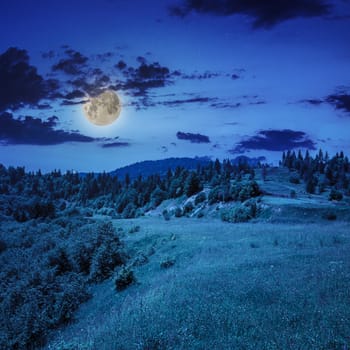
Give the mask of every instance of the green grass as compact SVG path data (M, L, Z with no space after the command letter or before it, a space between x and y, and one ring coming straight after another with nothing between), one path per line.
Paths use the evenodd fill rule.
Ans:
M148 256L147 263L133 266L137 283L122 292L115 291L112 279L95 288L94 297L79 309L76 318L78 322L68 327L58 336L50 341L51 349L59 349L59 342L73 343L72 349L251 349L307 349L342 350L350 344L350 241L348 223L340 222L326 222L311 224L230 224L211 219L182 218L165 221L160 218L145 217L137 220L118 221L118 226L124 226L126 233L130 226L140 225L140 231L126 236L125 240L131 255L142 252ZM160 265L169 256L177 263L164 270Z

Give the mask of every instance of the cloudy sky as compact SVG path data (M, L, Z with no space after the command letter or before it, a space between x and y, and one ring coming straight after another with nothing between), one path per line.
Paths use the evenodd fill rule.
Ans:
M137 161L188 156L208 156L222 159L245 155L250 157L265 156L269 163L280 159L282 151L290 149L315 151L321 148L332 154L341 150L350 154L350 0L147 0L13 0L0 2L0 164L25 166L27 170L73 169L79 171L108 171ZM95 96L109 88L117 92L122 102L122 112L116 122L109 126L95 126L86 120L82 106L91 96Z

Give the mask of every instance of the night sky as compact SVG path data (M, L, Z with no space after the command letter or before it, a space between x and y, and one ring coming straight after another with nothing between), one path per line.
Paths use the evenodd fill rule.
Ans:
M0 164L23 166L28 170L50 171L54 169L84 171L107 171L139 161L175 157L207 156L223 159L245 155L251 157L265 156L268 162L277 162L284 150L292 149L315 152L320 148L332 154L342 150L349 155L350 144L350 0L157 0L49 0L7 0L0 2ZM83 113L83 104L92 96L96 96L106 89L116 90L122 102L122 112L117 121L109 126L97 126L88 122Z

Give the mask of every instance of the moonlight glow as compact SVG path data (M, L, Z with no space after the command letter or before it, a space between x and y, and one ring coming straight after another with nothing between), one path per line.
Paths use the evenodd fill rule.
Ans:
M92 123L96 125L102 126L111 124L119 117L121 110L121 104L120 100L118 96L113 90L107 90L102 93L96 97L92 97L83 107L86 118Z

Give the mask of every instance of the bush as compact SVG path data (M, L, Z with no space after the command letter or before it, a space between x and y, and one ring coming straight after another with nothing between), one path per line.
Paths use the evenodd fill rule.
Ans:
M206 196L205 192L202 192L198 194L195 198L195 205L199 205L197 204L204 202L206 200Z
M158 206L166 199L167 199L167 192L162 190L158 187L152 192L151 197L151 206L152 208L156 208Z
M178 218L184 215L183 214L183 213L180 207L176 207L175 210L174 215L176 215L174 216Z
M338 191L339 190L332 189L329 195L329 200L332 200L339 201L343 199L343 195L342 192Z
M37 272L32 279L28 279L19 281L11 288L9 288L6 294L2 294L0 328L2 332L0 339L0 349L33 349L43 342L50 329L54 329L58 326L71 320L74 312L80 304L88 299L89 295L86 291L85 283L77 274L71 273L55 278L49 273Z
M90 274L90 270L92 257L94 249L92 246L85 243L82 243L76 247L72 255L72 260L74 268L74 271L87 275Z
M97 282L103 281L110 276L115 268L116 267L121 265L125 262L125 258L120 245L116 242L108 242L105 244L101 245L93 257L91 262L90 281Z
M252 217L250 208L249 208L245 206L236 207L232 214L232 218L233 222L237 223L250 221L248 220L252 219Z
M185 215L191 213L193 211L194 207L192 203L193 202L190 202L186 203L183 209L183 214Z
M208 196L208 200L209 204L213 204L219 202L220 200L220 188L221 187L217 186L211 189Z
M162 213L163 217L166 221L169 221L170 219L170 215L168 211L169 210L164 209Z
M122 213L122 216L124 219L135 218L136 214L136 206L132 203L128 203L126 207L124 209Z
M128 268L126 268L124 267L119 273L116 279L115 280L115 287L117 291L121 291L125 290L128 286L135 282L135 277L133 271Z
M48 257L48 266L54 269L57 275L61 275L67 272L69 272L73 270L73 268L66 251L66 249L61 247L62 248L55 249Z
M204 217L204 213L201 211L197 214L197 218L201 218Z
M297 196L296 191L295 190L291 190L290 193L290 198L291 198L295 199Z
M165 269L170 267L174 265L175 264L175 260L171 258L167 257L169 258L165 258L162 262L161 260L160 267L164 269Z
M300 184L300 179L298 175L291 175L289 179L289 182L295 184Z
M322 215L323 218L330 221L334 221L338 218L337 217L335 213L331 211L328 211Z
M246 201L248 199L259 196L261 193L260 189L256 181L251 181L249 182L243 186L239 193L239 200L242 202Z
M238 223L247 222L252 219L256 217L258 214L259 208L255 200L250 200L245 203L231 209L222 212L221 217L223 221Z
M140 227L141 226L137 225L135 226L134 226L129 229L129 233L131 234L136 233L140 231Z

